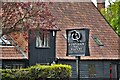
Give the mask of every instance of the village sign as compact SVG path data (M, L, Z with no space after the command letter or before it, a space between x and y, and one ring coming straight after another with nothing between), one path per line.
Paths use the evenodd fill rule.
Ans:
M89 56L89 49L88 45L89 39L89 29L70 29L66 31L67 37L67 56Z

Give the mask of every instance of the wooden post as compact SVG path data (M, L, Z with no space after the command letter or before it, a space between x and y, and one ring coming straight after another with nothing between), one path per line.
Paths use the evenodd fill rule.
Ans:
M77 76L77 80L80 80L80 65L79 67L80 63L80 56L76 56L76 68Z

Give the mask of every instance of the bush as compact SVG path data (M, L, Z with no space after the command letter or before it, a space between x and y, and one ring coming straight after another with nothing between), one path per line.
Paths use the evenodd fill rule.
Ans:
M30 77L29 70L27 69L5 69L1 71L2 73L2 80L31 80Z
M53 78L58 80L59 79L68 79L70 78L72 73L71 72L71 66L67 65L57 64L51 66L41 65L37 64L37 65L29 67L30 68L20 69L5 69L1 70L2 74L2 80L40 80L49 79Z

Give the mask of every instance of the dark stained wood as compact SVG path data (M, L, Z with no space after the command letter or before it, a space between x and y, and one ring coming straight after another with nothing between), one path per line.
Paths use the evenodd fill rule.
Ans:
M35 39L32 40L34 41L29 42L29 65L39 64L43 64L46 63L44 64L49 63L53 63L51 62L55 61L55 55L56 57L55 52L55 35L54 37L51 30L50 35L50 44L49 42L50 46L51 47L45 48L37 48L35 45Z
M114 62L116 63L113 65L118 65L116 64L120 63L120 61L84 61L80 61L80 66L79 64L80 68L80 78L96 78L100 79L98 78L104 79L102 78L107 79L111 78L110 77L110 63L112 66ZM72 66L72 78L77 78L76 73L76 64L75 60L59 60L58 63L67 64ZM94 76L95 77L90 77L88 65L90 65L91 64L95 65L95 69L96 73ZM115 69L118 70L117 75L118 73L118 77L120 77L120 73L119 75L120 70L120 66L119 64L118 69L117 68ZM114 79L116 75L113 75L113 77ZM112 74L116 74L114 73L116 71L114 71L113 72ZM116 70L114 69L113 70Z

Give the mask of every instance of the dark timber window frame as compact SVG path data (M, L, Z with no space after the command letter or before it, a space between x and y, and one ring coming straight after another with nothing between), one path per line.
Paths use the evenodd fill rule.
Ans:
M38 34L37 36L36 34L36 41L35 39L36 45L35 43L36 48L50 48L50 31L46 31L46 32Z

